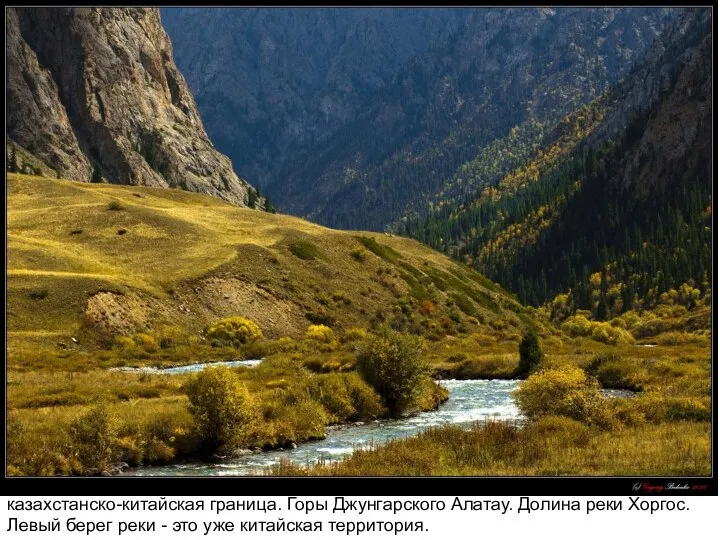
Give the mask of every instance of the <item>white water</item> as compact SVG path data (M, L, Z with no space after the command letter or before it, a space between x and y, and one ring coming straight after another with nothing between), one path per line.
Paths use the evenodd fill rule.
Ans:
M144 467L132 470L125 474L144 476L209 476L261 474L264 468L278 463L283 459L302 465L309 465L321 460L337 460L348 456L358 447L377 446L394 439L412 436L427 428L447 424L469 424L476 421L483 421L489 418L511 420L518 420L522 418L510 395L519 381L513 380L445 380L439 382L450 391L449 399L436 410L421 413L407 418L329 427L326 440L301 443L294 449L275 450L233 458L219 463L190 462L166 466Z

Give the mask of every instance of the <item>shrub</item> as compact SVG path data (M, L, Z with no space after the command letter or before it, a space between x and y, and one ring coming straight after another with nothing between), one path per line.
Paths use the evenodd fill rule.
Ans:
M297 441L311 439L320 439L324 438L326 425L328 424L328 415L322 405L308 398L287 405L282 409L280 419L281 423L285 424L284 435L279 438L282 440L295 442Z
M118 431L118 419L111 413L105 405L98 405L74 420L70 425L70 435L74 455L88 472L99 472L107 469L114 457L114 452Z
M454 301L458 308L464 313L469 316L474 316L477 314L477 310L475 306L471 300L467 297L461 294L451 293L451 297ZM457 321L455 322L459 322L459 315Z
M348 297L344 291L338 290L333 292L331 296L332 300L339 303L340 302L344 303L346 305L350 305L353 301Z
M328 326L334 324L335 320L335 317L328 313L324 311L307 311L305 314L306 319L315 324L320 325L324 325Z
M333 416L335 421L373 419L386 413L380 396L355 372L349 373L332 373L315 377L310 393L311 397L322 405Z
M225 366L221 366L214 368L208 368L192 376L183 387L190 401L190 411L194 419L197 431L202 443L202 449L208 453L223 449L231 449L245 442L257 416L257 412L246 387L235 373Z
M361 247L357 247L351 251L351 255L356 261L361 262L361 263L365 261L367 257L367 250Z
M674 397L667 400L665 419L672 421L677 421L682 420L708 422L712 419L712 412L709 398L683 397Z
M636 370L635 366L619 360L613 360L605 363L598 368L596 376L605 388L613 388L639 390L640 386L634 381L635 372Z
M262 337L262 332L256 323L249 319L238 316L234 316L217 321L208 327L207 334L210 339L215 339L236 344L244 344L255 340Z
M310 325L306 331L304 335L304 340L310 340L325 343L331 343L335 341L335 335L332 329L324 325L321 324L317 325Z
M337 373L332 373L317 377L317 385L313 389L311 394L314 399L322 404L325 409L334 416L335 421L341 421L351 418L356 412L355 408L352 403L345 384L344 375Z
M607 427L611 422L611 412L607 404L607 399L602 395L599 384L596 379L587 376L583 370L575 367L565 367L544 370L531 375L519 385L514 395L520 409L530 420L536 420L544 416L565 416L581 422Z
M543 354L536 331L532 328L529 328L524 335L519 345L519 353L520 357L518 369L518 376L525 377L537 369L543 358Z
M283 336L275 342L274 347L277 352L295 352L298 348L298 343L293 339L287 336Z
M168 349L182 345L189 344L193 336L192 337L188 336L182 328L176 326L164 325L155 331L156 340L161 349Z
M396 332L384 327L378 336L372 336L365 342L358 355L358 366L363 378L371 384L383 399L388 408L391 415L398 416L413 405L421 389L422 381L427 371L427 365L422 356L422 338Z
M290 252L297 257L303 260L314 260L320 257L320 252L317 246L310 241L298 240L290 243L289 248Z
M632 335L637 339L657 336L660 334L669 332L675 324L671 321L659 318L655 318L653 319L649 319L642 322L633 328Z
M619 344L630 343L634 342L633 336L625 330L605 322L590 321L581 315L574 315L566 320L560 327L564 332L572 337L591 337L593 340L612 345Z
M635 398L628 399L626 398L615 398L610 403L613 417L626 426L638 426L642 425L646 422L646 418L644 414L634 402Z
M346 330L343 335L341 339L343 343L353 342L361 340L367 339L368 335L367 330L363 328L354 327Z
M355 414L349 419L354 420L374 419L385 416L387 412L381 398L377 392L356 372L352 372L343 374L346 387L352 404L355 410Z
M151 353L155 352L159 349L157 342L154 337L148 334L140 333L132 335L132 339L135 344L146 352Z
M107 206L107 210L112 211L119 211L124 210L124 208L120 202L115 200L110 202Z
M576 420L563 416L558 416L548 415L540 418L528 428L528 434L531 438L535 436L540 436L546 439L551 439L554 446L559 444L568 447L584 447L589 444L591 437L591 431L588 426Z
M29 297L34 300L44 299L48 297L49 293L48 294L48 290L44 289L43 290L37 291L33 291L29 293Z
M685 332L668 332L657 337L657 343L660 345L668 345L672 346L676 345L693 344L704 344L708 342L708 339L704 336L697 335Z
M656 392L649 392L632 399L634 407L646 417L649 422L658 423L669 421L711 421L712 413L709 396L704 398L680 396L665 396Z

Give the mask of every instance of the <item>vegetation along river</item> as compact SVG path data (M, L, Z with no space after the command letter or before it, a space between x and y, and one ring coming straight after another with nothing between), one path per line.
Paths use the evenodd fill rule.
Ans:
M322 460L339 460L351 454L355 448L381 445L393 439L412 436L428 428L448 424L470 425L474 422L488 419L521 420L522 416L510 395L520 381L514 380L442 380L438 382L449 390L449 399L436 410L424 412L405 418L377 420L371 422L329 426L326 439L299 443L297 447L248 454L214 463L192 461L163 466L149 466L128 470L124 475L151 476L186 476L241 475L261 474L266 467L278 464L282 459L301 465L308 465ZM184 373L204 369L208 364L195 365L155 371L161 373ZM226 363L230 365L256 365L259 361L249 361ZM605 391L608 395L620 397L621 391Z
M468 424L491 417L499 419L520 419L520 414L511 397L511 393L517 385L517 380L445 380L439 382L449 390L449 399L436 410L421 413L405 418L335 426L328 426L326 439L301 443L295 448L276 450L245 455L214 463L190 462L161 466L150 466L129 470L124 474L147 476L247 475L261 473L264 468L278 463L283 459L302 465L315 463L320 459L337 460L350 455L356 446L365 447L371 444L380 445L392 439L412 436L427 428L448 423L457 424Z

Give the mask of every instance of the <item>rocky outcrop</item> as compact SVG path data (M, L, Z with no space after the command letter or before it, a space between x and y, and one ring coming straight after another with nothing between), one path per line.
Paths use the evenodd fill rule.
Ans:
M620 83L611 92L609 98L612 105L603 123L589 139L591 144L596 145L629 129L638 142L625 159L624 172L620 180L625 187L631 187L643 196L652 190L665 190L667 182L678 182L690 175L711 177L712 132L712 21L710 9L689 8L653 43L644 60Z
M213 195L239 205L247 205L249 197L255 199L255 190L234 173L230 160L214 148L205 131L194 101L180 72L174 64L170 40L163 29L158 9L128 8L9 8L7 23L8 91L8 134L11 139L55 168L61 177L90 182L96 169L110 183L177 188Z
M41 66L34 51L29 47L20 34L18 16L15 9L7 9L6 49L7 69L7 126L8 132L14 141L24 147L32 148L36 156L61 171L69 179L86 180L91 178L91 165L81 150L65 110L59 98L57 86L49 71Z

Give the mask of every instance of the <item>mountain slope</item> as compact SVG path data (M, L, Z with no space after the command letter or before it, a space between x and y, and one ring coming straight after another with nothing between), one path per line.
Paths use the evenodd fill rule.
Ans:
M489 179L485 187L459 204L446 204L419 218L409 220L401 226L406 233L463 258L519 295L520 300L538 305L571 288L570 309L588 309L601 318L635 307L653 307L657 302L693 305L708 291L710 230L712 135L712 41L710 11L690 8L655 42L646 59L606 95L563 119L533 156L509 174ZM661 296L671 289L672 300Z
M205 132L193 98L173 61L171 44L161 25L158 9L70 8L9 8L7 12L8 102L8 134L10 139L55 170L57 176L86 181L103 177L112 183L178 188L210 194L240 205L247 204L252 188L234 173L229 159L215 150Z
M8 175L8 325L11 349L28 340L50 346L79 337L82 348L111 343L114 336L147 330L166 324L182 328L188 335L195 335L216 319L236 314L254 319L267 337L300 336L312 321L340 329L386 323L396 328L432 337L446 335L478 325L496 334L495 324L501 319L503 331L518 333L523 326L534 323L531 314L509 294L479 274L410 239L368 233L334 231L296 218L238 208L215 198L174 190L90 184L12 174Z
M286 164L292 168L298 165L294 157L299 147L318 142L328 142L336 130L368 108L377 92L387 88L409 58L428 49L435 42L441 42L456 30L469 11L464 9L406 9L350 8L239 8L217 9L193 8L162 8L162 22L173 40L176 60L195 96L209 132L220 149L229 155L245 176L264 187L282 179L281 171ZM207 32L213 36L212 40L204 39Z
M282 209L331 226L380 230L406 213L423 207L450 180L460 166L519 126L524 144L531 148L546 127L593 98L625 74L677 10L612 8L506 9L485 8L465 10L289 10L173 11L162 11L177 48L179 62L188 75L211 134L245 174L257 176ZM198 31L209 27L218 38L209 44L198 38ZM309 39L302 39L302 28L313 29Z

